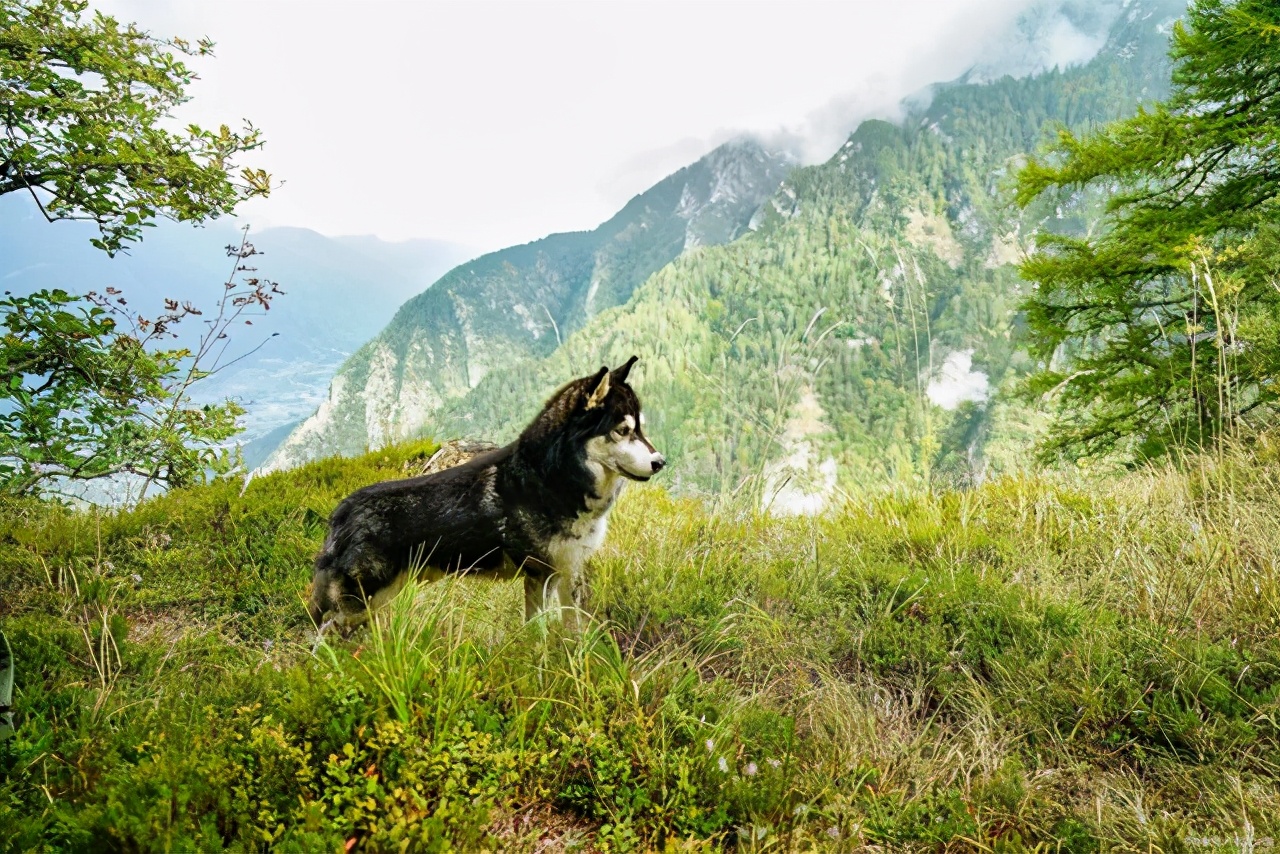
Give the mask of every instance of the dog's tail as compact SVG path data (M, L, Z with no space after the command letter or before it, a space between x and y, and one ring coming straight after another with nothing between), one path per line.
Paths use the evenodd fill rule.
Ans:
M313 624L319 626L325 613L336 608L338 604L333 598L332 593L338 543L337 533L341 530L341 524L344 518L338 518L344 508L340 506L331 519L331 525L321 551L315 559L313 577L309 598L308 611Z
M307 601L307 611L312 623L319 627L321 618L328 612L338 607L338 600L334 598L334 581L339 579L338 557L347 539L347 523L352 510L351 502L345 500L337 506L329 517L329 531L325 534L324 543L316 557L315 570L311 576L311 593Z

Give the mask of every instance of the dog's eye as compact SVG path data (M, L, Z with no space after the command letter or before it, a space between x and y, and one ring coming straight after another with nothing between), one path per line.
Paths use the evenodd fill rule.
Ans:
M631 429L628 425L624 424L619 427L615 431L619 436L625 438L631 433Z

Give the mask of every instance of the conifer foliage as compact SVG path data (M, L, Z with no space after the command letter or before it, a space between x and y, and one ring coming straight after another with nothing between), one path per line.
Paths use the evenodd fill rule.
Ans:
M1118 450L1139 459L1165 454L1175 447L1200 445L1274 416L1280 395L1280 168L1280 6L1271 0L1197 0L1173 30L1173 91L1169 100L1081 137L1064 130L1046 156L1031 160L1020 173L1018 201L1025 207L1038 197L1074 193L1090 186L1113 190L1104 229L1081 237L1044 233L1021 272L1038 286L1026 304L1034 351L1043 364L1029 388L1055 398L1059 421L1043 448L1046 457L1100 455Z

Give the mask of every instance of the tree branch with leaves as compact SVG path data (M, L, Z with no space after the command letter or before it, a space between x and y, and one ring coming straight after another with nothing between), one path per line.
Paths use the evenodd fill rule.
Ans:
M149 318L135 312L116 288L79 297L55 289L0 300L0 439L0 492L31 493L64 491L67 484L132 474L133 500L141 500L153 486L179 487L231 469L237 460L225 443L239 431L237 420L244 410L233 401L201 405L192 402L191 387L234 362L225 358L233 330L269 310L274 298L283 293L275 282L258 277L248 260L259 253L247 239L247 230L239 242L226 248L233 266L215 310L207 318L191 304L166 299L163 313ZM206 326L192 347L166 346L177 342L183 322L197 319Z
M172 131L174 110L189 99L185 91L197 77L182 59L212 55L209 40L162 39L96 11L90 16L85 0L0 0L0 194L27 194L48 220L87 219L99 227L92 244L112 255L142 237L142 229L159 217L196 224L229 213L243 200L270 192L270 177L261 170L236 165L237 157L263 146L257 128L207 130L196 125ZM234 401L196 406L190 394L195 383L224 368L233 326L248 325L281 291L246 263L257 252L245 235L227 251L233 267L208 317L189 302L167 299L161 313L144 317L114 288L77 294L52 289L0 298L0 490L21 493L56 493L67 484L128 474L140 501L155 485L180 486L229 469L234 462L226 442L239 431L240 408ZM178 329L200 318L203 333L178 340Z
M141 237L141 229L159 216L198 223L230 212L241 200L270 193L270 177L263 170L236 166L237 156L261 148L263 137L251 124L236 132L224 124L214 131L192 124L177 132L167 129L176 108L189 100L186 90L197 77L182 58L211 56L214 44L203 38L193 44L180 38L162 39L96 11L90 17L86 0L0 0L0 194L28 193L48 220L75 219L93 221L100 231L93 244L112 254Z

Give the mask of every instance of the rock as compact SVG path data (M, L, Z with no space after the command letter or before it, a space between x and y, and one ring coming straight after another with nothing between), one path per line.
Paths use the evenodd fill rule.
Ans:
M432 474L461 464L481 454L498 449L497 445L491 442L468 440L452 440L442 444L438 450L423 464L410 463L406 465L412 475L421 475Z

